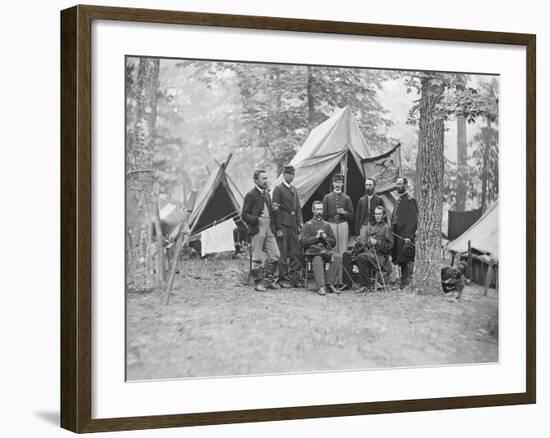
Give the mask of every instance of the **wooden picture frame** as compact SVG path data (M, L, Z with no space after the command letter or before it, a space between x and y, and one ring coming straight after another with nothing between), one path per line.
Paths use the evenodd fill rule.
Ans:
M524 34L372 24L282 18L87 6L76 6L61 12L61 426L75 432L89 432L155 428L343 416L535 403L536 399L536 148L536 68L536 35ZM105 20L286 31L459 42L471 42L522 46L526 48L526 157L527 167L526 304L526 391L520 393L339 404L183 414L93 419L92 414L92 254L92 97L91 82L92 60L92 24L93 20Z

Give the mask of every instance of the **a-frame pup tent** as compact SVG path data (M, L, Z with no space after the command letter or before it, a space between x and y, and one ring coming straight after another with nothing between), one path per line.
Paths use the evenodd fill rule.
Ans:
M229 155L228 159L218 167L217 171L211 173L208 180L198 194L193 206L193 210L189 218L189 229L191 235L195 235L215 225L230 219L235 219L236 223L240 221L240 213L243 202L243 196L226 172L227 167L233 155Z
M242 207L243 197L239 190L226 172L231 156L231 154L224 163L220 164L217 170L211 173L208 179L197 195L187 222L189 231L188 241L197 241L202 232L202 239L215 228L229 220L233 219L237 227L244 227L239 215ZM173 237L177 236L183 217L183 212L173 205L169 204L160 211L162 231L165 236ZM230 243L234 241L231 232L223 234L221 238L226 240ZM229 245L220 245L225 248Z
M219 165L217 171L211 173L207 181L197 195L188 219L182 221L181 225L185 225L186 233L176 232L178 236L173 262L169 279L167 283L165 294L165 302L168 304L181 249L202 233L207 232L217 225L233 220L239 228L244 227L240 215L243 199L242 195L227 173L226 169L232 157L231 153L225 162ZM230 239L233 243L233 235L228 233L222 233L224 239Z
M354 208L356 208L359 200L364 194L364 185L365 175L361 160L373 156L372 152L361 132L354 118L350 106L338 108L331 117L313 129L307 139L293 158L290 163L296 170L295 178L293 184L297 189L305 221L312 217L311 208L313 201L322 199L331 189L330 183L333 173L344 173L344 190L351 198ZM389 215L393 209L395 198L390 192L382 195ZM282 181L282 174L277 178L276 185Z

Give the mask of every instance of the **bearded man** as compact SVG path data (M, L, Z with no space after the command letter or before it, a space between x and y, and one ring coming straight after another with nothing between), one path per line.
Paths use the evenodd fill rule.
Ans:
M321 201L314 201L312 206L313 218L304 225L300 241L305 250L305 255L311 258L312 267L317 287L317 294L322 295L329 293L340 293L334 286L336 281L336 277L341 265L341 256L333 251L336 241L333 231L328 222L323 220L323 205ZM324 264L329 262L329 268L326 274Z
M392 231L395 237L395 241L392 253L392 261L399 266L401 273L400 290L411 284L414 268L415 250L414 244L418 223L418 208L417 201L408 192L408 180L403 177L399 177L396 183L399 197L393 212L391 220Z
M374 213L377 206L385 206L382 198L375 194L376 182L374 178L366 178L365 183L365 195L359 199L355 221L355 235L363 240L365 240L368 234L369 228L373 226L376 222Z
M271 197L268 190L268 178L264 169L255 171L253 176L255 187L245 195L241 216L248 228L248 233L251 239L252 257L252 264L251 275L254 281L256 291L263 292L267 289L279 289L276 280L275 274L277 270L280 254L275 235L281 229L273 213Z

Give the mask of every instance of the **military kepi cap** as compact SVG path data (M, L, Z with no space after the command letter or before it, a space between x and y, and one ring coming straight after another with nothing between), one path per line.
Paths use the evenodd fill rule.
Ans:
M288 164L283 167L283 173L295 173L295 169L292 165Z
M340 173L335 173L332 177L332 181L343 181L344 179L344 175Z

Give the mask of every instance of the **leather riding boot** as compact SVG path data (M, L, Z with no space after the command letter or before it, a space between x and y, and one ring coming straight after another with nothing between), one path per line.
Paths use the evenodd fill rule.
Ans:
M276 280L275 273L277 272L278 262L276 261L270 261L265 263L265 272L264 283L267 288L272 289L280 289L280 286L274 281Z
M257 291L264 292L266 289L263 283L263 273L261 268L256 268L258 269L252 269L251 272L251 276L253 280L256 292Z
M400 280L399 288L402 289L405 287L406 287L406 279L408 275L407 270L407 263L400 263L399 265L401 273Z
M406 266L406 275L403 275L404 279L404 285L405 287L409 285L412 281L413 274L414 268L414 261L410 261L405 264Z

